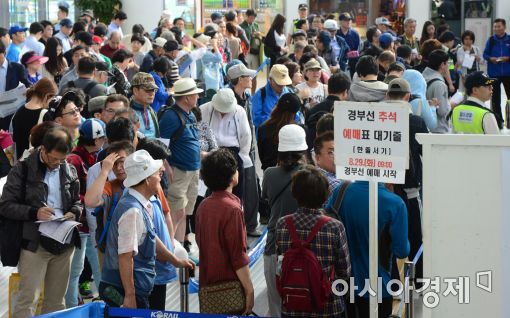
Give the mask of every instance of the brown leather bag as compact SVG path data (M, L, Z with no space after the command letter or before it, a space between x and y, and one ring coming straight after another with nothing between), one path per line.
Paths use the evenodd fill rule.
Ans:
M237 280L227 281L213 284L206 286L200 286L199 296L200 313L220 314L241 314L244 312L246 304L246 299L241 282Z

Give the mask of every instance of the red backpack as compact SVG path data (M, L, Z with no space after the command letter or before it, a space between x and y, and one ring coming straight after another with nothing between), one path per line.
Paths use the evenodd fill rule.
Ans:
M323 310L331 294L331 287L334 274L334 269L333 267L329 278L326 276L318 259L314 252L310 248L310 244L322 226L330 220L330 217L322 216L312 229L306 241L300 241L291 216L285 219L292 241L291 248L284 255L281 268L281 275L276 277L277 288L282 299L283 304L289 311L310 312L315 312Z

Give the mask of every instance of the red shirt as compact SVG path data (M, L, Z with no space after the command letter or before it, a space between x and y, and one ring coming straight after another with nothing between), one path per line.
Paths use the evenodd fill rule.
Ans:
M235 272L239 269L249 264L249 259L247 252L246 232L244 218L244 214L241 208L240 201L236 196L231 193L224 191L218 191L202 201L198 208L196 216L196 241L199 247L200 252L199 281L200 285L205 286L213 283L238 279Z
M105 45L100 48L100 53L106 56L111 59L113 55L117 50L125 48L125 46L121 43L117 49L112 49L108 43L105 44Z

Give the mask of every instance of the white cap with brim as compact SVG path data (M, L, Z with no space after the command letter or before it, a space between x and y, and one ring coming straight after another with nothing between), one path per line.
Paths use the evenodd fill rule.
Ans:
M136 185L142 181L146 179L158 171L163 165L163 160L154 160L146 150L138 150L132 154L127 157L124 163L124 169L127 176L123 183L125 187L131 187Z
M221 113L230 113L235 111L237 104L237 100L233 91L229 88L225 88L217 91L217 92L212 98L211 102L215 110Z

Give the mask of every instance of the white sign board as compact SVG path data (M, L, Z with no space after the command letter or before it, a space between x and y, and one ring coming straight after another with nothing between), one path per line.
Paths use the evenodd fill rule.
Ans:
M334 106L335 144L335 159L337 178L345 180L358 180L382 182L397 184L405 184L405 171L408 164L409 142L409 117L410 107L408 103L400 102L384 102L376 103L354 102L343 102L337 101Z

